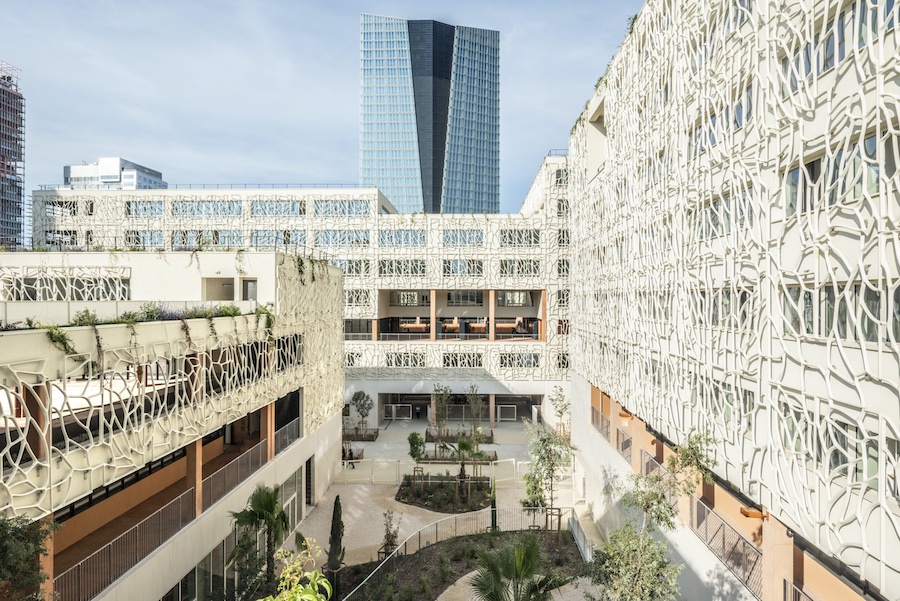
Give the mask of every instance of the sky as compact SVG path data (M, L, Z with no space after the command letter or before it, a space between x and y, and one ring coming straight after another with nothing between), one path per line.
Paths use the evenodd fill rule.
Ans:
M168 183L356 183L358 179L359 87L359 15L363 12L412 19L433 19L452 24L500 31L500 128L501 212L517 212L547 151L567 147L569 130L625 34L627 18L642 7L638 0L553 1L432 0L382 2L281 0L0 0L0 59L21 69L20 89L26 97L26 190L36 189L42 184L62 184L62 166L96 161L100 156L119 156L161 171Z

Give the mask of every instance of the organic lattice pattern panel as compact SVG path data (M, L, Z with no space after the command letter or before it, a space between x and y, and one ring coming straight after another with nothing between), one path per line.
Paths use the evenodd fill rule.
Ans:
M279 255L276 304L272 312L239 316L63 328L52 332L67 332L68 354L52 344L47 329L0 332L0 463L0 511L39 516L60 508L108 484L298 389L303 390L303 431L308 435L343 408L340 273L321 262ZM71 280L79 273L76 268L60 268L54 277ZM303 260L305 277L301 277L296 265ZM204 262L202 252L194 260Z
M575 370L672 440L679 441L692 428L711 428L719 439L719 472L812 544L837 557L892 599L900 593L900 499L896 482L900 434L900 159L900 52L900 14L895 3L825 2L756 3L752 0L680 2L651 1L642 10L572 131L569 158L573 295L571 353Z

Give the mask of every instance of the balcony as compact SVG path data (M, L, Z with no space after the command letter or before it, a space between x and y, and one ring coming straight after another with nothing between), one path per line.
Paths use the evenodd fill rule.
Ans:
M394 341L427 340L431 339L431 326L429 318L415 317L389 317L380 319L378 340Z
M182 479L152 496L123 515L109 522L54 556L54 591L60 601L79 601L95 597L191 522L195 517L195 489L187 486L187 479ZM266 463L267 442L256 437L238 445L226 447L223 452L203 465L202 496L202 510L206 510L250 477ZM295 419L276 431L274 444L276 455L286 450L303 435L301 420ZM115 502L114 495L106 502Z

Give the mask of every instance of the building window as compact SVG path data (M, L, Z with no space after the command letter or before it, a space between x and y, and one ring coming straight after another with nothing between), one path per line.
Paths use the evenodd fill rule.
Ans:
M557 303L559 307L569 307L570 291L568 290L560 290L556 292L557 296Z
M430 291L402 290L393 290L390 293L389 306L430 306Z
M163 216L163 201L139 201L126 201L125 206L126 216L133 218L154 218Z
M498 291L497 296L497 305L500 307L529 307L533 306L532 291Z
M371 262L363 259L332 259L331 264L341 269L344 273L344 277L360 277L370 275Z
M570 210L570 206L569 202L567 198L561 198L557 200L557 217L562 217L560 218L568 217Z
M455 291L448 291L447 296L447 305L451 307L470 306L483 306L483 291L463 290L457 290Z
M558 247L568 247L570 243L570 233L567 229L565 230L559 230L557 235L558 241Z
M300 200L255 200L251 202L251 214L253 218L293 218L305 216L305 203Z
M500 232L500 247L534 247L540 245L540 231L536 229L502 229Z
M808 212L814 207L821 195L821 159L816 159L796 168L789 170L786 175L787 179L785 190L785 209L786 217L790 217L797 212Z
M557 369L569 369L570 365L569 353L559 353L557 356Z
M483 367L483 354L471 352L448 352L443 354L443 367L448 368L479 368Z
M448 277L455 276L483 276L483 261L479 259L443 259L443 275Z
M567 259L558 259L557 264L557 271L558 277L568 277L570 274L570 261Z
M188 201L172 201L172 214L175 217L188 218L211 218L234 217L242 216L242 205L240 200L236 199L230 200L210 200Z
M367 289L349 289L345 291L345 306L362 306L367 307L371 305L371 290Z
M443 232L443 243L445 247L479 247L483 246L484 240L484 232L479 229L445 229Z
M426 244L426 232L423 230L379 230L379 243L381 247L424 247Z
M564 335L569 335L569 320L558 320L557 325L557 334Z
M346 352L345 355L345 367L350 368L361 367L361 352Z
M507 369L518 369L535 368L539 367L540 357L539 353L500 353L500 367Z
M159 248L163 246L163 231L139 231L131 230L125 232L125 245L130 248Z
M536 259L501 259L500 264L500 276L535 277L540 275L540 261Z
M378 261L379 267L379 276L394 276L417 277L424 277L426 274L426 263L425 259L395 259L385 260L383 259Z
M318 247L361 247L370 245L370 232L367 230L318 230L314 232L315 244Z
M421 353L403 352L391 352L386 354L386 366L390 368L421 368L425 367L425 355Z
M354 199L346 200L332 200L315 200L315 213L317 217L328 218L357 217L369 216L371 213L371 207L372 203L370 201Z

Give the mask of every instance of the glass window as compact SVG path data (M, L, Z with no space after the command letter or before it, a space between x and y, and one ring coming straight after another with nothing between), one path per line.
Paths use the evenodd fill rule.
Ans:
M800 313L800 296L801 290L799 286L793 286L787 288L783 295L783 309L785 324L785 334L795 334L801 332Z
M532 306L532 295L531 291L498 291L497 296L497 305L501 307L528 307Z
M455 291L448 291L447 296L447 306L483 306L483 291L463 290L457 290Z

